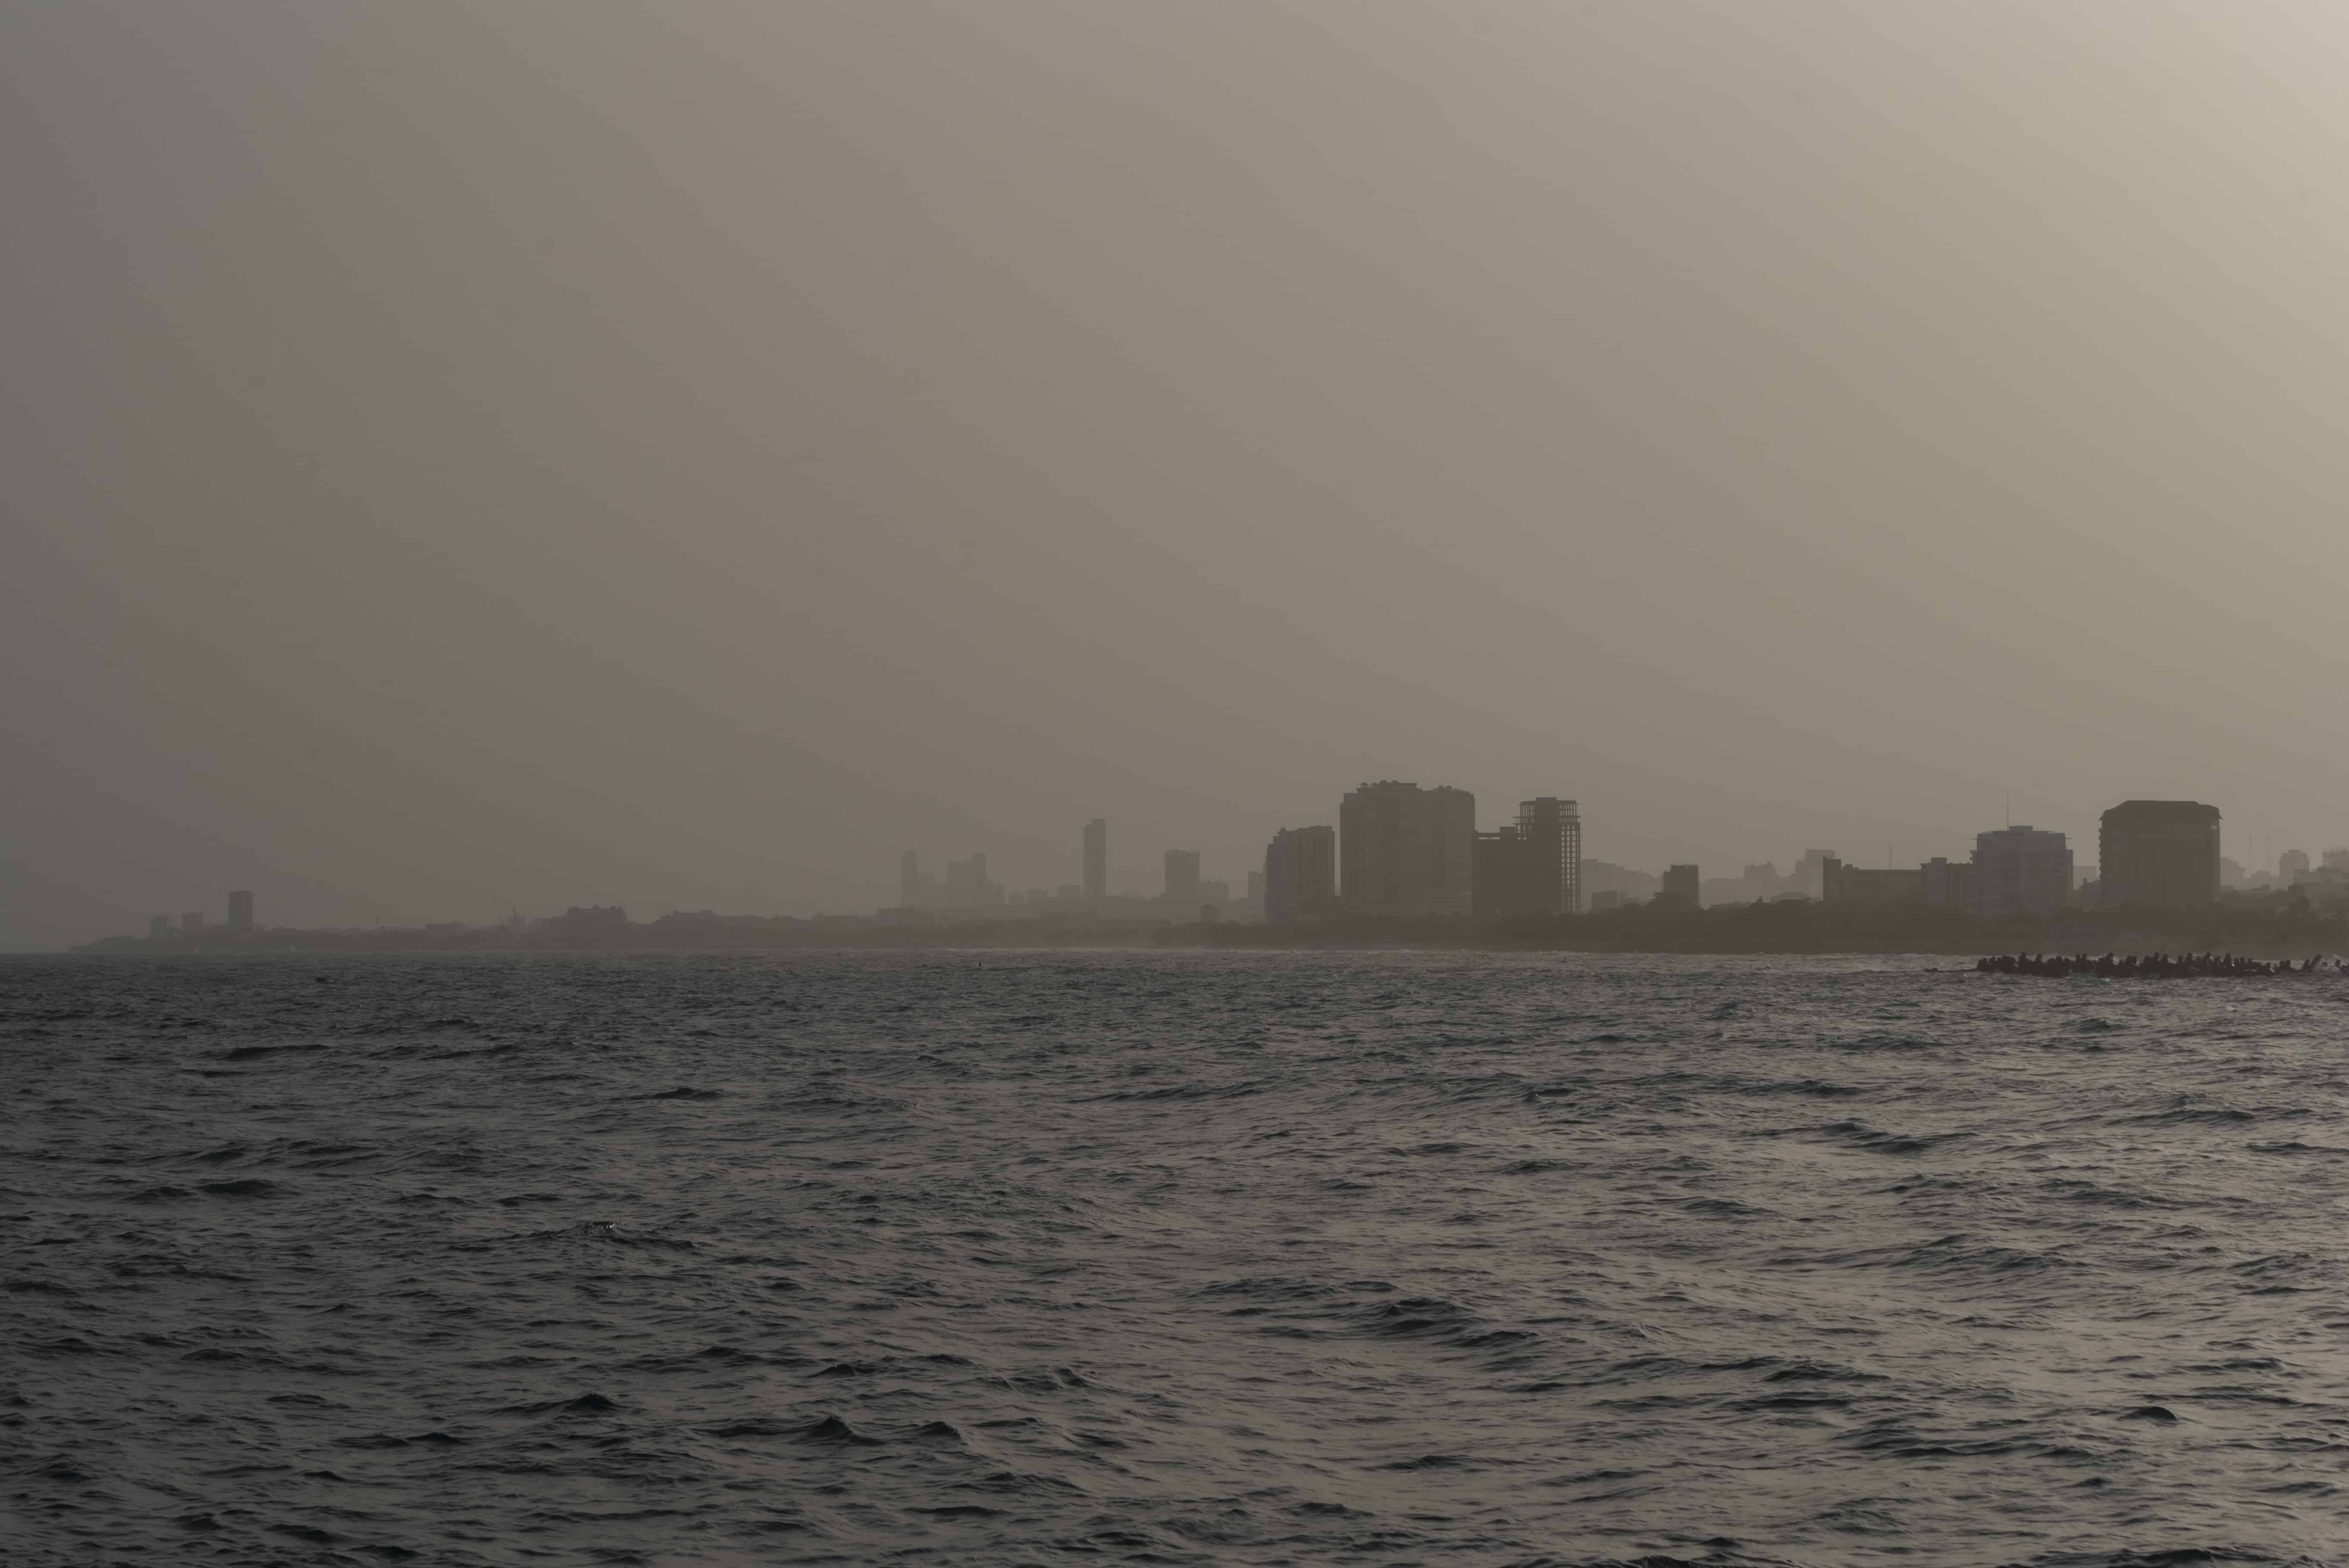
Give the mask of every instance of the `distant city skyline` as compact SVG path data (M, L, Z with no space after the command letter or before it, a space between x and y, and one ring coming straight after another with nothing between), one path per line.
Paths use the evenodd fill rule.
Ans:
M1572 862L1585 913L1651 898L1688 896L1702 906L1787 896L1941 905L1993 917L2010 912L2045 913L2087 897L2129 901L2129 893L2098 890L2099 866L2080 863L2065 834L2014 825L1980 832L1971 853L1871 868L1813 848L1778 872L1775 861L1748 862L1738 872L1706 875L1702 862L1674 862L1655 872L1583 854ZM918 849L901 851L896 898L877 906L956 913L1050 912L1105 901L1155 918L1189 919L1204 907L1231 912L1237 918L1282 918L1284 896L1299 919L1365 913L1452 913L1456 894L1434 892L1438 903L1349 901L1342 895L1340 831L1330 823L1277 830L1257 866L1215 867L1196 850L1159 851L1157 887L1140 871L1094 900L1081 880L1009 888L990 875L988 851L978 849L930 873ZM2186 907L2225 892L2301 886L2333 898L2349 897L2349 847L2280 850L2272 871L2221 853L2224 813L2208 803L2137 799L2102 811L2101 856L2160 884L2136 898L2157 907ZM155 913L145 924L150 937L251 932L265 927L252 889L221 893L219 907ZM1537 821L1570 821L1573 843L1580 844L1582 821L1574 801L1521 801L1513 821L1473 833L1477 853L1514 843ZM1474 799L1462 790L1391 784L1364 786L1340 799L1339 816L1348 801L1447 801L1449 831L1474 819ZM1097 817L1083 824L1076 853L1080 878L1107 867L1112 820ZM654 898L634 907L657 919L681 906ZM2150 838L2145 850L2116 849L2137 824ZM1468 893L1476 914L1506 914L1504 905L1477 905L1473 876ZM1995 869L1988 882L1980 874L1986 859Z
M2100 882L2097 866L2080 862L2066 833L2013 823L1976 832L1971 851L1873 868L1815 847L1778 872L1775 861L1747 862L1738 873L1704 876L1702 862L1674 862L1653 873L1583 854L1585 821L1575 800L1547 797L1520 801L1515 819L1488 830L1477 828L1475 796L1455 788L1385 780L1362 783L1340 799L1335 823L1299 823L1275 830L1246 895L1231 899L1228 880L1205 880L1199 851L1164 849L1156 892L1131 887L1110 896L1183 913L1211 887L1210 907L1231 903L1259 918L1342 915L1413 917L1490 916L1588 912L1657 896L1697 907L1797 896L1831 902L1914 903L1995 918L2016 913L2047 914L2087 901L2178 908L2214 901L2221 891L2349 882L2349 848L2324 851L2325 870L2311 877L2311 857L2297 849L2279 851L2276 870L2251 869L2220 852L2223 813L2205 802L2130 799L2102 812L2099 850L2130 882ZM1106 854L1108 819L1087 822L1081 851L1089 868ZM1050 899L1040 888L1033 902L1066 905L1087 897L1077 884L1061 884Z
M1755 861L1726 857L1631 865L1604 855L1605 832L1585 841L1579 829L1586 816L1577 812L1575 838L1585 851L1573 861L1577 877L1596 874L1600 882L1577 891L1585 912L1598 892L1649 897L1671 866L1694 864L1698 869L1702 903L1748 902L1797 892L1815 898L1823 896L1821 861L1831 852L1816 849ZM1910 877L1927 874L1960 879L1955 897L1971 908L1971 897L1963 882L1983 829L1942 841L1921 832L1890 835L1874 855L1837 856L1846 873L1891 871ZM1113 838L1122 846L1149 830L1136 826L1112 835L1111 818L1098 818L1087 827L1088 842L1098 829L1111 897L1154 899L1164 895L1168 847L1127 849L1124 860L1108 857L1107 847ZM2273 848L2267 864L2255 864L2235 852L2221 855L2218 886L2231 888L2291 885L2294 872L2314 868L2327 851ZM2089 822L2086 831L2059 831L2073 848L2075 897L2080 880L2095 873L2097 812L2070 811L2058 815ZM1203 879L1214 872L1261 874L1262 849L1250 868L1247 851L1182 851L1198 856ZM1504 836L1514 841L1530 800L1493 828L1474 830L1471 850L1487 849ZM1341 794L1340 809L1297 813L1292 829L1325 822L1336 841L1345 799L1369 787L1374 798L1384 786L1365 785ZM1451 797L1464 797L1471 815L1476 810L1473 793L1448 786L1405 786L1425 793L1440 787ZM2275 837L2264 829L2243 829L2242 837ZM1048 872L1037 879L1050 888L1062 885ZM1921 849L1935 844L1930 853L1905 854L1903 848ZM2336 860L2349 860L2349 851L2333 846ZM2002 813L2012 814L2011 801L1999 802ZM1081 896L1076 885L1063 889L1071 896ZM1954 872L1932 872L1933 861ZM2092 846L2084 857L2075 846Z

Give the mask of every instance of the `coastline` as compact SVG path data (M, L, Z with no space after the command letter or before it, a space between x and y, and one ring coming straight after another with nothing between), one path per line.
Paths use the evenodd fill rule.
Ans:
M799 920L731 917L717 922L618 923L591 932L509 926L287 930L109 938L67 950L76 954L143 956L394 954L657 954L817 951L1175 950L1242 952L1433 950L1469 952L1713 955L1868 956L1899 954L1968 957L2006 953L2208 952L2268 959L2349 952L2349 918L2298 909L2281 912L2220 905L2191 911L2068 912L2058 918L1985 922L1945 913L1781 903L1683 911L1634 911L1516 922L1337 920L1281 924L1031 920L908 924L854 919Z

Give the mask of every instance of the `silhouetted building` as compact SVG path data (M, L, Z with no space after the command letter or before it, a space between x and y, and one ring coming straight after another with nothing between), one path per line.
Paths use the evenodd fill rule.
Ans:
M1830 855L1821 861L1821 899L1828 903L1922 904L1926 898L1926 879L1922 869L1873 869L1847 865Z
M1737 877L1704 879L1701 888L1701 903L1709 907L1721 904L1815 896L1811 888L1797 873L1779 874L1774 862L1747 863Z
M1260 905L1264 900L1266 890L1266 873L1259 870L1252 870L1247 873L1247 899Z
M2100 901L2106 907L2185 908L2217 903L2220 890L2220 812L2216 807L2191 801L2131 800L2104 811L2099 824Z
M158 913L150 918L150 939L160 939L170 936L173 930L172 921L168 914Z
M2289 849L2279 856L2278 881L2285 886L2290 886L2299 874L2311 870L2312 861L2305 851Z
M1534 858L1513 824L1490 832L1475 832L1472 851L1472 911L1479 918L1530 915L1537 913L1538 891Z
M1413 783L1389 780L1364 784L1343 798L1340 815L1340 895L1350 911L1362 914L1409 917L1465 915L1472 912L1475 798L1470 792L1445 786L1424 789Z
M921 872L916 851L908 850L901 854L899 907L905 909L935 909L944 902L938 879L935 874Z
M1005 901L1003 886L988 879L986 855L979 851L962 862L947 861L945 873L945 904L950 910L974 910L1002 904Z
M1579 913L1583 905L1581 870L1581 829L1577 800L1542 797L1519 803L1516 825L1518 841L1531 862L1533 913L1544 914Z
M1325 917L1331 910L1336 899L1337 835L1334 828L1323 825L1278 831L1267 849L1265 867L1261 874L1264 919L1273 923Z
M241 934L249 934L254 929L254 895L250 891L230 891L227 900L227 923L231 931Z
M1473 844L1472 907L1476 915L1539 917L1580 912L1582 872L1579 820L1576 802L1546 796L1520 803L1516 822L1490 833L1477 832Z
M1699 891L1701 903L1754 903L1761 899L1775 899L1785 892L1796 892L1778 872L1776 861L1748 861L1744 870L1735 875L1709 875Z
M1620 903L1637 903L1653 896L1660 889L1661 880L1658 875L1592 859L1585 859L1579 863L1580 889L1588 907L1596 908L1596 895L1600 892L1612 892L1621 895Z
M1164 852L1163 897L1176 912L1185 912L1201 902L1200 855L1196 851L1169 850Z
M1627 907L1639 902L1635 897L1619 890L1610 888L1593 892L1589 897L1589 912L1593 913L1606 913Z
M1089 901L1099 901L1107 897L1108 860L1105 819L1092 819L1084 827L1082 841L1082 897Z
M2349 902L2349 854L2343 854L2337 861L2334 857L2337 851L2326 851L2323 864L2295 874L2291 891L2296 897L2307 899L2312 905L2327 909Z
M1661 888L1654 900L1657 904L1682 909L1692 910L1699 907L1701 892L1700 871L1698 865L1675 863L1670 866L1661 878Z
M191 911L183 913L181 919L181 928L183 933L192 934L200 932L205 927L206 918L202 911Z
M1970 890L1975 913L1993 920L2023 913L2049 916L2070 904L2074 884L2073 858L2064 834L2020 825L1979 834L1970 870Z
M1938 856L1913 868L1881 869L1850 866L1830 854L1821 856L1818 870L1821 902L1832 903L1860 903L1887 906L1913 905L1966 911L1971 910L1972 867Z
M1794 890L1814 898L1824 900L1824 864L1827 860L1837 858L1836 851L1811 849L1806 851L1789 874L1795 885Z
M1937 856L1920 867L1923 882L1923 902L1927 906L1967 912L1972 909L1971 864Z

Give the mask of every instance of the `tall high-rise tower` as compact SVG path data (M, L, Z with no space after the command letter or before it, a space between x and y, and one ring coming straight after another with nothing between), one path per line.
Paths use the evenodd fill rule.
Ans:
M254 929L254 894L249 891L230 891L227 899L227 913L229 928L235 933L249 934Z
M1095 818L1084 826L1082 841L1082 897L1088 901L1098 902L1107 897L1108 863L1105 819Z

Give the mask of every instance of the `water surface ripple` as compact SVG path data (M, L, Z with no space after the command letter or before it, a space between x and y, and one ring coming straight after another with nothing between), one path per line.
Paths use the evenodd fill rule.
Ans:
M1870 961L1043 953L623 958L23 959L0 962L0 1555L11 1563L559 1563L2084 1564L2349 1562L2349 985L2015 980Z

